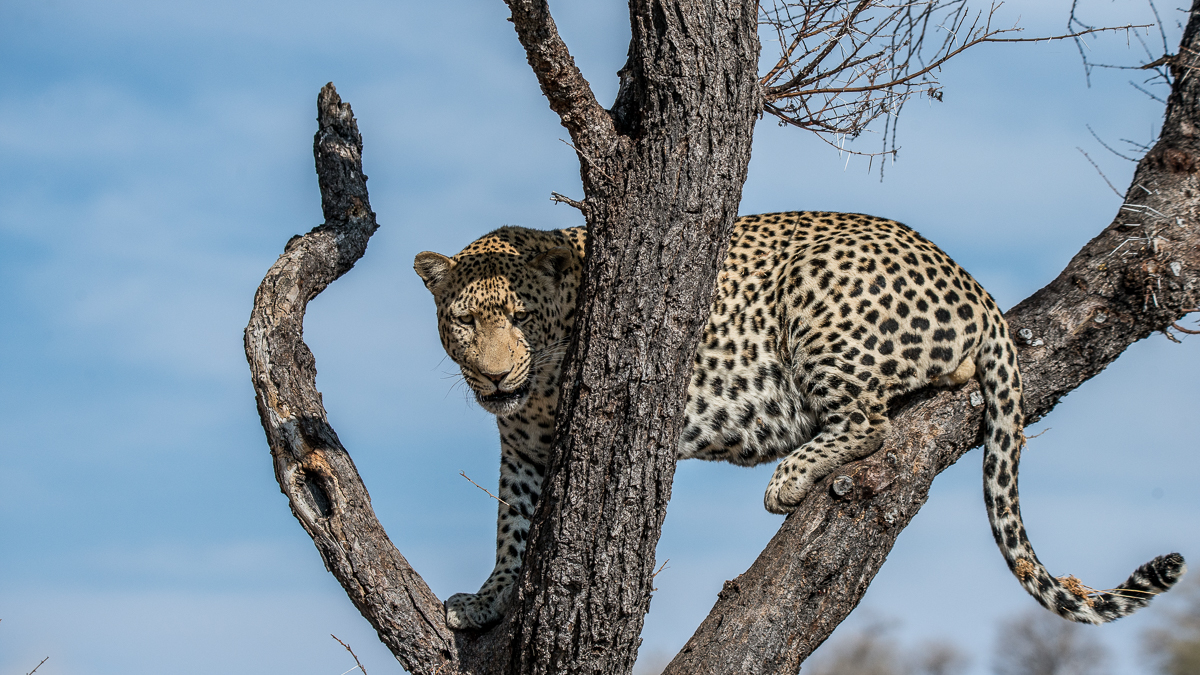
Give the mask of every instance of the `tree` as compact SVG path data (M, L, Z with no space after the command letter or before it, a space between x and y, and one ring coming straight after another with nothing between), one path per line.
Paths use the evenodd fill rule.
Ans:
M1061 621L1046 612L1024 614L1000 626L993 662L993 671L998 675L1097 675L1104 672L1108 654L1093 635L1088 635L1080 625Z
M1200 672L1200 586L1194 580L1184 588L1179 596L1172 598L1171 610L1157 626L1147 631L1144 637L1144 651L1156 665L1157 671L1163 675L1193 675Z
M301 339L305 304L357 261L376 227L361 169L362 143L350 109L329 85L319 95L316 155L326 223L289 243L259 289L245 339L260 411L281 487L329 568L401 663L413 673L629 673L652 586L654 551L670 494L679 417L694 348L739 201L755 117L763 111L834 134L854 133L873 118L893 116L908 94L937 91L930 66L981 40L1003 39L980 14L972 25L963 2L814 1L773 5L785 37L777 88L763 88L758 79L757 3L744 0L631 0L632 39L617 100L609 111L598 104L561 40L544 0L508 0L514 26L551 107L568 130L580 160L590 241L574 339L564 362L564 380L574 382L561 400L555 435L556 458L548 472L514 606L499 625L480 633L449 631L439 601L382 532L360 477L328 422L315 385L315 359ZM751 569L727 585L711 613L666 673L793 672L856 605L899 534L925 500L933 478L980 440L980 410L969 403L976 384L917 395L898 408L891 435L880 452L832 475L791 515ZM1197 83L1187 73L1200 46L1199 0L1179 54L1164 61L1175 75L1162 137L1140 164L1122 216L1084 247L1059 278L1008 313L1009 324L1022 336L1026 423L1037 421L1066 393L1104 368L1131 343L1176 322L1199 305L1194 270L1200 269L1200 228L1176 228L1168 241L1160 233L1180 222L1197 222ZM938 12L962 30L924 60L913 50ZM838 113L839 100L863 94L863 105ZM826 488L838 477L850 478L849 488L834 493ZM830 67L821 55L840 54ZM846 80L870 72L860 85Z
M846 638L836 639L826 647L827 652L819 654L814 663L812 672L816 675L960 675L965 672L968 664L967 657L954 645L942 642L927 643L908 649L902 649L888 636L888 626L881 622L873 622Z
M834 649L826 658L816 661L813 671L814 675L905 675L905 670L900 651L894 643L886 637L885 632L875 625L854 635L847 640L837 641L830 646Z

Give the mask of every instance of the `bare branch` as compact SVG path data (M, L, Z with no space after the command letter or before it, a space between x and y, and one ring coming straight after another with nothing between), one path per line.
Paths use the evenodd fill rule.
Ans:
M551 201L557 203L563 203L573 207L581 211L584 211L584 203L581 201L577 201L564 196L556 192L551 192Z
M940 99L940 86L934 74L948 61L968 49L988 42L1037 42L1071 39L1094 33L1143 27L1131 25L1113 28L1083 27L1064 35L1030 38L1002 37L1021 28L993 28L993 18L1000 5L994 2L987 11L971 14L965 0L776 0L761 5L760 24L773 26L780 44L780 59L759 79L764 87L764 110L785 123L837 138L832 144L844 150L844 138L854 138L880 117L889 118L884 131L884 152L855 154L886 154L895 152L895 125L891 123L909 97L921 93ZM940 41L932 40L940 32Z
M1034 42L1034 43L1055 41L1059 40L1076 38L1087 35L1113 31L1127 31L1139 28L1148 28L1153 26L1153 24L1128 24L1123 26L1115 27L1091 28L1073 33L1069 34L1054 36L1031 38L998 38L985 40L988 42L995 42L999 43L1008 42Z
M1102 140L1091 127L1090 125L1085 125L1089 132L1102 146L1113 154L1128 161L1137 162L1138 158L1129 157L1121 153L1114 149ZM1143 147L1143 151L1149 150L1149 146ZM1132 144L1132 142L1127 141L1128 142Z
M460 475L467 480L473 485L500 503L510 508L514 508L511 504L493 494L485 488L481 486L466 475L464 471L460 471Z
M1119 198L1123 196L1115 187L1092 158L1081 148L1077 148L1097 171L1108 186Z
M284 252L267 273L256 294L245 342L259 414L273 457L276 477L298 521L313 539L324 562L402 665L412 673L432 673L449 665L445 672L455 672L455 638L445 623L442 604L386 536L371 507L370 497L350 458L327 419L315 381L315 360L302 338L305 309L308 302L349 269L364 254L368 240L378 226L369 203L361 162L362 142L350 106L342 102L331 82L322 89L318 99L319 130L313 143L326 223L288 242Z

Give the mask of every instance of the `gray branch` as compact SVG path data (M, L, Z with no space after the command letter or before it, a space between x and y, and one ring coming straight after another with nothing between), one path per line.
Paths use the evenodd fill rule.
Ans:
M326 565L404 667L415 673L453 673L454 638L444 621L443 605L393 545L373 512L369 495L350 458L329 423L315 381L315 359L302 339L304 314L308 302L349 269L365 252L368 239L378 227L370 207L361 162L362 141L349 104L342 103L331 82L322 89L318 98L318 130L313 144L326 223L288 242L284 252L267 273L256 294L244 340L258 408L274 462L275 474L296 518L312 538Z

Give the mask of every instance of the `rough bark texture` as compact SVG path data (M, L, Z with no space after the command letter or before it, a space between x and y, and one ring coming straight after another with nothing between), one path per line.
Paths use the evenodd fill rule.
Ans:
M755 2L631 1L633 36L617 102L609 112L598 105L558 35L544 1L508 0L518 34L551 105L568 128L580 157L591 238L575 338L564 371L566 386L558 417L557 452L535 521L518 596L503 623L485 632L449 631L440 602L386 537L352 462L329 425L315 385L315 361L301 338L306 304L361 257L376 226L361 169L361 141L350 110L329 84L321 93L315 151L326 223L289 242L258 290L245 341L259 408L282 491L328 567L405 668L420 675L464 673L629 673L651 590L652 560L670 492L679 419L693 352L745 178L753 122L763 103L754 73L758 52ZM969 403L975 384L957 390L919 393L901 406L884 449L835 473L787 521L751 569L727 585L711 613L667 673L791 673L856 605L899 534L926 499L933 478L979 441L980 410ZM1028 340L1021 353L1028 421L1044 416L1063 395L1104 368L1131 343L1167 326L1200 303L1196 270L1200 270L1199 83L1189 75L1200 60L1200 0L1196 0L1174 69L1178 78L1160 141L1142 162L1118 219L1079 253L1059 278L1008 313L1013 330ZM853 485L839 496L827 488L842 475Z

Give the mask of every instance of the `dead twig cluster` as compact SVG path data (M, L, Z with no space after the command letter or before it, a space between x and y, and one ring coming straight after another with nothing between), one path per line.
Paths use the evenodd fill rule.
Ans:
M1152 49L1144 37L1138 31L1130 31L1126 35L1131 35L1137 41L1149 62L1144 65L1123 65L1097 62L1090 58L1091 52L1081 38L1091 32L1095 32L1095 28L1079 18L1079 0L1073 0L1069 14L1067 27L1069 32L1079 34L1072 36L1079 52L1089 86L1092 71L1096 69L1137 70L1148 70L1153 73L1140 85L1130 80L1129 84L1151 98L1165 104L1165 100L1149 91L1146 87L1154 85L1172 85L1174 76L1170 67L1173 60L1169 52L1170 47L1167 35L1167 28L1153 0L1146 0L1149 8L1154 17L1154 24L1139 27L1156 28L1161 42L1161 48L1157 47ZM1177 28L1182 31L1183 26L1177 21Z
M1034 38L1002 37L1023 30L1017 26L998 28L993 23L1001 3L992 3L986 11L972 9L965 0L766 0L760 4L760 24L775 30L780 58L760 78L765 93L764 110L780 119L780 123L806 128L840 150L869 156L895 154L895 119L908 98L921 93L940 101L941 89L936 75L943 64L966 50L986 42L1032 42L1067 39L1104 31L1125 30L1142 26L1103 28L1084 26L1065 35ZM862 152L846 149L845 141L856 137L881 116L886 119L881 152Z

